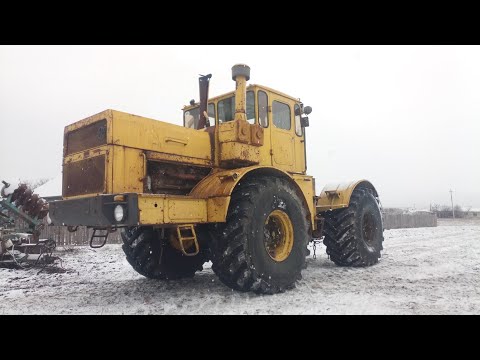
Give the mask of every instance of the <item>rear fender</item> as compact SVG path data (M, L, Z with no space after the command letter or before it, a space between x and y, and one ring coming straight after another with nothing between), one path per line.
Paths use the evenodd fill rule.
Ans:
M372 183L367 180L358 180L353 182L341 183L327 184L322 190L319 197L317 199L316 206L317 212L321 212L336 209L344 208L349 206L351 196L356 187L361 187L371 189L373 192L375 197L378 198L378 194L375 188Z

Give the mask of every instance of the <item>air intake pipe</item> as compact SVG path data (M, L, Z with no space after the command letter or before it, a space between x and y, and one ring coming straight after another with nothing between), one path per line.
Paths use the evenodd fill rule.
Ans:
M246 83L250 78L250 67L244 64L237 64L232 67L232 80L236 81L235 104L235 120L242 120L247 121L246 112Z

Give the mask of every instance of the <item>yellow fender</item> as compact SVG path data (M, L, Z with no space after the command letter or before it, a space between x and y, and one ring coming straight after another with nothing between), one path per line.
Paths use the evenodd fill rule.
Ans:
M314 205L312 199L308 202L303 191L294 179L288 173L273 167L259 166L251 166L249 167L241 168L230 170L217 171L213 170L211 174L206 177L197 184L191 192L190 196L197 198L207 199L208 217L208 222L225 222L227 216L231 195L234 189L241 180L248 174L250 175L255 174L256 176L263 175L268 175L287 178L290 179L294 187L303 200L310 217L313 212Z
M351 196L355 188L359 186L365 187L373 190L375 196L378 197L378 194L372 183L367 180L359 180L355 181L342 183L327 184L322 190L319 197L317 199L316 206L317 212L321 212L335 209L344 208L349 206Z

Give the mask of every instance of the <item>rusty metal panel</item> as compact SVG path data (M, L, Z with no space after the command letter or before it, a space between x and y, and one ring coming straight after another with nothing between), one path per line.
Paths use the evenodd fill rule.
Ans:
M250 125L251 137L251 144L255 146L263 146L264 142L264 130L260 125L256 124L251 126Z
M155 196L143 194L139 194L138 200L139 218L139 224L145 225L164 224L164 217L165 195L159 195Z
M205 223L208 221L207 208L207 203L206 199L178 198L167 198L168 210L165 214L165 223Z
M235 142L220 143L220 163L222 167L227 168L237 168L246 166L255 165L259 163L260 155L259 147L254 146L246 144Z
M113 193L132 192L139 193L143 192L145 172L145 156L141 150L133 149L121 146L111 146L112 152L113 154L111 158L113 163L112 170L112 185L111 192Z
M212 161L208 160L200 159L173 154L162 153L150 151L145 151L148 160L167 162L181 164L188 164L204 166L212 166Z
M230 122L224 122L218 125L219 137L219 141L222 142L236 141L236 130L235 125L236 123L232 121L228 121Z
M139 194L138 200L139 216L139 223L143 225L179 224L194 223L204 223L208 222L207 207L207 199L194 198L187 196L171 196L165 195Z
M228 211L230 200L230 195L225 197L214 197L207 199L208 222L213 222L211 223L220 222L225 222Z
M104 119L99 121L80 128L67 133L66 136L66 155L76 153L88 149L94 148L103 145L107 143L107 121L108 120Z
M197 166L187 165L148 161L147 164L150 188L145 188L143 192L150 192L158 194L168 194L187 195L192 190L194 186L207 176L211 169Z
M251 171L263 168L265 168L260 166L251 166L253 167L248 167L231 170L218 171L211 174L198 183L189 195L199 198L224 197L229 197L237 184L243 176ZM284 173L287 177L288 174Z
M219 125L219 143L232 142L236 142L249 143L249 128L250 124L246 121L227 121L229 122L224 122Z
M105 155L100 155L100 156L89 158L75 162L72 162L64 164L63 173L63 197L68 197L89 194L105 193Z
M236 141L249 144L251 139L250 138L250 129L251 125L246 121L235 121L236 127Z

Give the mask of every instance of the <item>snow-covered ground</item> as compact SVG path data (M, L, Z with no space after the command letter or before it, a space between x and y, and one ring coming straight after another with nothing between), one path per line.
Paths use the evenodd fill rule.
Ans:
M16 270L0 269L0 314L480 314L480 221L457 221L439 220L439 227L431 228L385 230L385 249L379 265L368 268L339 268L327 259L323 245L319 248L317 260L308 257L308 267L303 273L303 278L294 290L271 296L263 296L232 291L219 281L206 263L206 269L191 279L173 282L161 282L147 279L137 274L126 261L119 245L109 245L95 251L82 246L70 252L60 252L67 273L41 273L37 275L38 270Z

